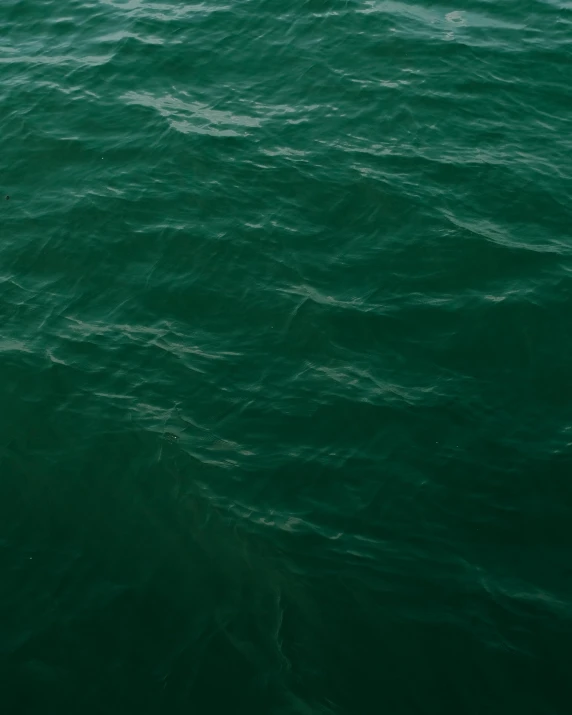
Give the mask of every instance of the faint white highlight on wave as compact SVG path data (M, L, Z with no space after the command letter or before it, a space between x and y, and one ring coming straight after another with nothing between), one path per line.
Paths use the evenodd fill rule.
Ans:
M235 114L229 111L214 109L206 104L195 101L185 101L171 95L157 97L150 93L130 91L123 95L122 99L129 104L134 104L154 109L166 120L172 128L183 133L189 133L206 134L216 136L244 136L249 132L239 131L233 127L247 129L261 127L261 120L256 117Z

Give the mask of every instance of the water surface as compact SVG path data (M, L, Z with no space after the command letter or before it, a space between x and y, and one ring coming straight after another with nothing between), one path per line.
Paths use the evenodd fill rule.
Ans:
M360 715L568 713L572 691L567 670L572 625L570 552L572 541L570 326L572 5L568 2L467 0L463 5L373 0L220 1L4 0L0 7L1 190L0 295L0 667L4 712L106 715L205 713Z

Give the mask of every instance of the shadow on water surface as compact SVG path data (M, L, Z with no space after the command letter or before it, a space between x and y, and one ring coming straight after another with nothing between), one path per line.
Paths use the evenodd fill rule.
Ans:
M13 442L3 450L12 479L3 482L3 495L17 496L35 530L26 532L6 514L7 541L21 543L18 555L5 553L5 581L1 591L3 605L11 609L14 619L3 627L2 651L4 694L30 713L48 700L55 707L81 707L83 712L99 712L103 703L108 713L200 712L329 712L325 704L305 702L302 667L311 654L304 655L305 630L320 622L316 604L309 599L306 586L287 556L274 551L205 498L189 476L206 467L165 441L159 446L135 435L103 436L91 453L91 475L97 474L101 488L101 468L106 469L105 489L90 487L90 479L78 480L63 468L58 495L23 466L18 454L23 446ZM127 464L120 454L128 443L139 456L137 465ZM35 491L21 485L35 478ZM140 470L139 466L152 463L153 467Z

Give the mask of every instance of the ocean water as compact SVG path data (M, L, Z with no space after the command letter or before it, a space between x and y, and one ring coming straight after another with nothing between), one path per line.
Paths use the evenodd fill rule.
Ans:
M463 3L384 0L206 0L3 0L0 6L0 406L0 701L5 715L158 715L247 713L251 715L565 715L572 700L569 666L572 632L572 232L572 4L566 0L468 0Z

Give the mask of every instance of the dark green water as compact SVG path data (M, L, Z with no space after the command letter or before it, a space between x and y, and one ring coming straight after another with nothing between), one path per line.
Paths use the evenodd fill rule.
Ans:
M463 5L375 0L240 0L190 4L181 0L3 0L0 6L0 228L0 700L5 714L159 715L247 713L251 715L502 715L570 713L572 694L569 668L572 638L572 305L572 5L567 1L467 0Z

